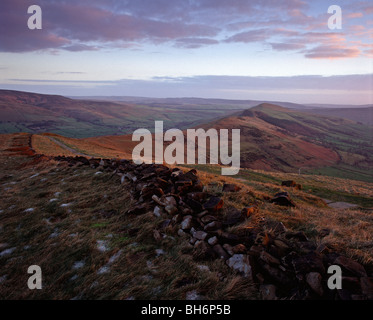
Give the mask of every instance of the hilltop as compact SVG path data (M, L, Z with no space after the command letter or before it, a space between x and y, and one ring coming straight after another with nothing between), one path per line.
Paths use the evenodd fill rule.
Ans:
M372 167L373 167L372 127L361 124L351 120L315 115L304 111L294 110L271 104L261 104L250 109L238 112L231 116L208 123L201 127L205 128L228 129L237 128L241 129L241 167L247 168L296 173L300 172L321 173L327 175L372 181L373 175Z

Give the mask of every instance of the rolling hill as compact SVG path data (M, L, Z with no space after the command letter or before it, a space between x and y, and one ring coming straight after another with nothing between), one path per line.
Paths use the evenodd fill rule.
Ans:
M337 117L351 120L372 126L373 124L373 107L357 108L326 108L308 109L307 112L327 116Z
M241 168L292 173L305 173L320 174L373 182L372 163L372 127L363 125L352 121L336 118L326 117L284 108L279 106L268 104L262 104L253 108L238 112L233 115L194 127L207 130L211 128L220 129L241 129ZM33 135L34 145L44 154L56 155L56 149L61 149L55 142L62 144L76 153L109 158L130 158L133 149L139 142L132 142L132 135L104 136L81 139L71 138L49 134ZM72 155L71 154L65 150L64 155Z
M213 119L220 118L242 109L242 107L235 107L233 103L227 102L223 105L218 105L212 101L208 105L204 106L190 102L181 105L175 101L165 104L154 102L144 104L142 101L129 102L119 101L101 101L92 99L73 99L55 95L48 95L7 90L0 90L0 133L13 133L17 132L40 133L48 132L62 135L68 137L81 138L94 137L106 135L130 134L135 130L142 127L153 127L155 119L164 121L165 128L178 128L185 129Z
M339 118L327 117L285 108L270 104L261 104L256 107L243 111L231 116L203 125L205 129L213 127L217 129L226 128L241 128L241 167L274 171L291 172L308 172L328 174L355 179L367 179L372 182L373 176L372 168L373 162L372 127L348 120Z

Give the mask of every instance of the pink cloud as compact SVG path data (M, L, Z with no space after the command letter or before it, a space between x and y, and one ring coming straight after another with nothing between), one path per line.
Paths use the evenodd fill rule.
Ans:
M304 51L306 59L307 58L314 59L338 59L353 58L358 57L361 53L361 52L358 48L354 47L345 47L341 45L321 45L309 50Z
M352 19L356 18L360 18L363 17L363 13L361 12L357 12L355 13L351 13L346 16L348 18Z

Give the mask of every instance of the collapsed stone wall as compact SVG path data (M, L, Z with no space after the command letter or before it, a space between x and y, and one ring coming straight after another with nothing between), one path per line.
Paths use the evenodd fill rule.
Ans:
M223 199L216 195L208 192L200 180L195 169L185 172L178 168L171 169L163 165L149 164L136 165L132 161L59 156L52 159L67 162L69 166L88 166L96 170L109 171L121 177L121 183L129 182L131 186L130 191L136 202L125 214L132 215L140 215L151 211L155 216L165 218L154 232L154 238L160 237L163 229L169 226L177 226L179 236L186 238L193 247L192 256L197 260L205 260L222 259L233 271L251 279L257 286L263 299L316 299L339 300L373 300L373 278L361 264L333 251L325 245L317 245L308 239L304 232L289 232L281 222L263 220L254 228L237 228L236 232L229 232L230 227L240 224L260 210L256 204L240 209L230 208L225 216L220 214L225 205ZM343 288L338 290L328 290L327 281L331 275L327 272L330 265L339 265L343 272ZM276 205L297 206L284 191L266 200ZM240 188L234 184L225 184L221 192L237 192ZM299 189L301 186L291 182L285 182L284 185L293 185ZM264 232L264 226L271 229L270 233Z

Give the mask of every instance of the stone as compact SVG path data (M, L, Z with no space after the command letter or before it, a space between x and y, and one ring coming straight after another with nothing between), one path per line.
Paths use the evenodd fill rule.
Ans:
M222 227L222 223L218 221L214 221L212 222L208 223L210 224L205 225L204 230L207 231L212 231L220 229Z
M193 199L187 198L185 201L185 202L195 213L199 213L204 210L204 209L201 203Z
M172 215L176 215L174 214L178 213L178 210L176 206L172 205L167 205L165 206L165 210L168 214Z
M228 244L224 244L223 247L230 256L233 256L234 255L233 248L232 246Z
M323 264L322 257L318 254L315 252L311 252L311 253L301 256L297 257L292 260L292 262L294 269L297 274L305 274L310 272L313 271L323 274L325 273L325 268Z
M224 201L220 198L215 196L211 196L208 201L203 205L203 209L207 210L216 211L222 208L224 204Z
M234 270L243 274L245 277L252 278L252 269L249 261L249 257L248 255L240 254L235 254L230 258L226 261L227 265Z
M186 235L186 233L181 229L178 230L178 235L181 237Z
M226 260L230 257L229 255L220 244L217 244L213 246L213 250L217 255L220 259Z
M284 193L279 193L274 196L270 201L272 203L274 203L281 206L295 207L295 204L291 199L287 192L282 192Z
M276 267L274 267L268 264L264 264L262 268L268 275L271 278L276 282L284 286L289 286L293 285L292 282L286 274L285 272L280 269Z
M235 234L227 232L222 232L218 234L219 238L223 243L227 243L233 245L239 244L240 242L240 238Z
M244 219L242 213L238 210L232 207L229 213L228 212L225 219L223 222L224 225L228 226L232 226L237 224L243 221Z
M241 187L240 187L235 184L224 184L222 190L222 192L237 192L241 190Z
M183 230L187 230L191 229L192 225L193 217L190 215L187 216L186 215L181 223L181 227Z
M158 206L156 206L153 211L154 216L159 217L162 215L162 209Z
M280 265L280 261L276 258L271 255L265 251L263 249L260 254L260 259L264 262L271 265Z
M277 299L276 294L276 286L275 286L271 284L268 284L264 285L260 285L259 292L260 290L261 298L264 300L275 300Z
M292 180L287 180L289 181L282 181L281 185L283 186L290 187L294 187L296 186L296 182Z
M205 224L208 224L212 222L217 220L218 219L214 216L210 215L203 215L205 216L201 217L201 221Z
M323 290L322 283L322 276L317 272L311 272L306 275L306 281L313 291L320 296L322 296L324 292Z
M217 243L218 245L218 238L215 236L212 237L208 239L208 243L212 246L216 245Z
M247 249L245 245L243 244L238 244L232 248L233 253L236 254L243 254L247 252Z
M193 237L199 240L205 240L205 238L206 238L208 234L206 232L202 231L196 231L193 235Z
M348 258L343 256L339 256L334 262L336 264L347 270L352 273L359 276L363 277L367 277L367 274L363 266L357 262L352 260Z

